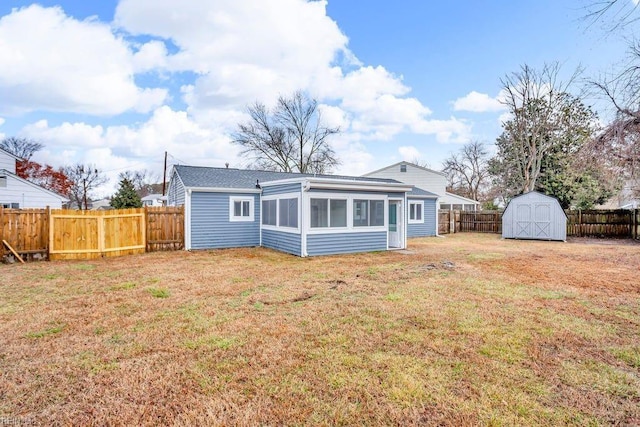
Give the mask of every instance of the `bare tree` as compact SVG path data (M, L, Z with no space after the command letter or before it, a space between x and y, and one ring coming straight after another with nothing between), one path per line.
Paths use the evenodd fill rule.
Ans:
M34 153L42 149L44 145L38 142L25 138L9 137L0 141L0 148L26 161L30 160Z
M488 184L489 176L488 166L489 154L484 143L477 141L472 141L462 147L458 153L451 154L443 163L443 171L446 175L451 189L463 196L478 201L480 197L481 190Z
M430 163L427 161L416 157L409 163L411 163L417 166L428 169L431 169Z
M242 147L241 154L250 157L253 166L270 170L278 170L288 172L315 173L327 173L340 163L329 143L329 138L339 132L339 128L327 127L323 124L317 101L298 91L289 98L280 96L275 107L272 111L263 104L257 102L247 109L250 116L249 122L238 124L238 131L232 135L234 143Z
M90 192L101 185L107 182L107 179L101 171L92 165L77 164L72 166L68 166L63 169L66 176L72 182L69 192L70 199L82 210L88 210L88 203L90 199Z
M159 192L158 188L160 187L161 192L161 181L158 175L146 169L142 170L126 171L119 174L119 181L126 179L132 184L139 197L144 197L150 194Z
M637 12L639 4L635 1L627 0L595 0L585 6L586 12L584 18L592 25L597 22L605 22L606 28L610 31L614 31L622 29L640 19Z

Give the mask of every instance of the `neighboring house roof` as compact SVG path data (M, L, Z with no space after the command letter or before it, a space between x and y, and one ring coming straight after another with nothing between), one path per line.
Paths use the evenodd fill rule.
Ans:
M70 200L65 197L59 194L44 188L27 180L16 175L10 172L5 169L0 169L0 175L5 174L11 177L29 185L43 192L47 193L56 197L60 198L62 202L67 202Z
M244 189L255 188L257 184L273 181L304 177L349 180L357 182L386 183L399 183L399 181L389 179L369 178L335 175L309 174L255 170L246 170L230 168L205 167L193 166L175 165L175 170L185 187L198 188L231 188Z
M12 153L1 148L0 147L0 152L1 152L11 157L19 161L25 160L17 156Z
M446 192L446 196L450 198L458 199L459 200L465 204L474 204L478 205L481 203L477 201L472 199L457 195L452 193Z
M436 194L422 189L417 187L413 187L413 189L409 192L407 194L408 197L415 197L432 198L436 198L440 197Z
M162 199L163 200L167 198L161 194L157 193L153 193L155 194L150 194L146 196L141 198L141 201L152 201L160 199Z
M374 171L365 174L362 176L367 176L392 168L396 167L403 164L412 166L423 170L429 172L444 176L447 176L442 172L437 171L424 167L420 166L410 162L405 161L401 161L384 167Z

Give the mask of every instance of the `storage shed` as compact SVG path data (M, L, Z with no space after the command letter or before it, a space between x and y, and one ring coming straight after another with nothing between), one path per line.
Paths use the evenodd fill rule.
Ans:
M556 198L537 192L530 192L514 198L510 201L504 212L502 219L502 238L566 241L566 230L567 216Z

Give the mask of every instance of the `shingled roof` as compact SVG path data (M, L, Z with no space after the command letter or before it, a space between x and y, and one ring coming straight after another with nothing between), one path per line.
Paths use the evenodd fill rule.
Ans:
M413 189L409 192L407 194L410 198L411 196L418 197L432 198L436 198L440 197L436 194L422 189L417 187L413 187Z
M306 174L257 170L250 170L227 168L208 167L175 165L175 169L185 187L198 188L240 188L244 189L255 188L256 184L279 180L310 177L349 180L356 182L387 183L401 183L392 179L371 178L336 175Z

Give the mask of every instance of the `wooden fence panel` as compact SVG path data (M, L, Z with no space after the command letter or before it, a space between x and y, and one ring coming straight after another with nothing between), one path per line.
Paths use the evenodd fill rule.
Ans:
M465 211L460 211L459 214L458 226L456 231L463 232L495 233L502 234L502 213L495 211L483 211L479 212Z
M48 209L5 209L0 206L0 262L10 252L1 241L6 240L21 257L27 259L46 258L48 251L48 236L49 230Z
M50 216L50 241L49 250L51 259L90 259L108 256L116 256L141 253L145 253L145 236L146 230L144 209L123 209L121 210L97 211L86 211L52 210Z
M450 234L450 222L451 218L450 213L452 212L448 210L438 210L438 234L442 235L443 234Z
M632 238L634 234L634 221L637 211L631 210L570 210L566 211L567 217L567 236L588 237L628 238Z
M145 209L147 221L146 239L146 248L147 252L180 250L184 248L184 208L182 207L149 207Z

